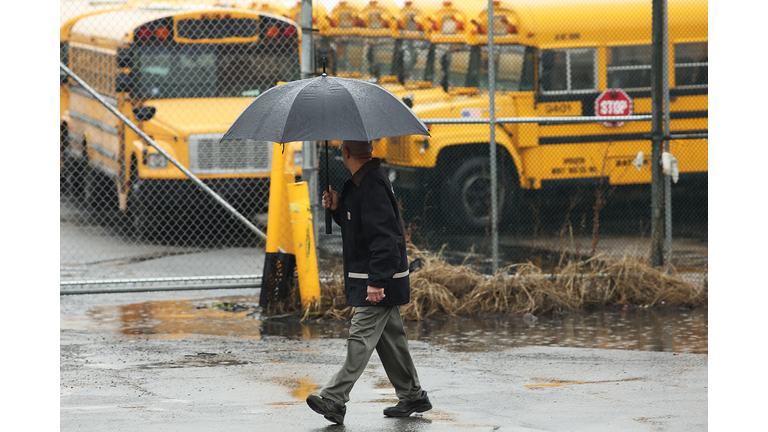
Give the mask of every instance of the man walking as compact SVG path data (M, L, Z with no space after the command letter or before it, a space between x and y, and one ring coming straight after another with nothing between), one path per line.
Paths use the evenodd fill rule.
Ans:
M345 182L340 196L334 191L324 193L322 207L331 209L334 220L340 225L342 234L346 305L355 307L347 343L347 355L344 364L318 395L310 395L307 399L308 406L331 422L343 424L350 392L376 349L386 373L396 392L399 402L396 406L384 409L384 416L403 417L433 409L426 392L422 390L408 347L408 343L398 306L410 302L409 275L403 224L392 186L377 159L372 158L372 143L364 141L342 141L343 163L353 176Z

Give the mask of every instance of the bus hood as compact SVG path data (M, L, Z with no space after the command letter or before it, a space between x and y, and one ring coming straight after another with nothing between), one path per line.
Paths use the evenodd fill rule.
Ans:
M446 100L438 100L414 106L413 111L420 119L449 118L465 118L469 119L476 118L489 118L489 97L486 93L485 95L479 95L455 96Z
M211 133L225 133L247 106L252 102L253 98L232 97L234 98L206 98L184 99L166 99L148 100L143 105L156 108L156 112L150 122L159 127L177 136L188 136L192 134Z

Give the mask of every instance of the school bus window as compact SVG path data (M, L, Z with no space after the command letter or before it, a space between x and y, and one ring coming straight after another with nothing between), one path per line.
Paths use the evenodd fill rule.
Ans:
M401 40L402 46L401 51L403 58L403 71L406 80L419 80L432 81L433 75L429 70L430 66L428 62L431 50L432 63L434 60L434 46L428 40L411 39Z
M452 16L446 14L443 18L441 29L441 33L445 35L452 35L456 34L457 30L457 25Z
M144 98L230 97L253 96L277 84L278 76L289 76L294 75L295 61L290 61L292 55L258 45L175 45L171 46L143 46L139 48L137 62L139 66L138 81L134 96Z
M480 55L480 50L478 46L473 46L469 47L462 47L446 52L441 62L441 66L444 76L447 75L449 85L456 87L478 87L479 83Z
M708 42L698 42L696 43L683 43L674 45L675 73L675 87L694 86L704 86L708 85Z
M508 22L506 16L494 16L493 34L499 36L506 36L509 32L509 27Z
M395 40L393 39L384 39L367 44L366 47L370 70L370 73L377 77L381 75L391 75Z
M341 13L339 16L339 27L342 28L352 28L354 25L354 20L351 14L352 13L347 12L345 13Z
M405 18L405 30L410 31L419 31L417 24L414 18L415 18L416 14L410 13L412 14L407 14Z
M526 65L526 62L532 62L534 57L525 54L532 49L521 45L501 45L494 47L495 54L494 59L494 65L496 70L495 77L495 87L497 91L511 91L532 90L532 78L525 76L524 71L532 72L532 69ZM479 74L480 89L488 90L488 56L487 47L483 46L481 52L481 68Z
M332 48L334 52L335 71L356 72L360 73L368 69L368 65L367 57L364 54L365 49L361 37L344 37L337 40L332 43Z
M379 13L374 12L369 15L369 19L368 28L371 29L382 29L384 28L382 19L381 18L381 14Z
M278 45L244 46L234 45L218 45L217 72L218 93L223 96L255 96L275 85L286 76L293 76L298 78L299 66L295 58L296 51L283 49Z
M542 92L583 92L596 90L596 48L581 48L579 49L567 49L545 50L541 51L540 74L540 87Z
M649 89L651 85L651 45L636 45L632 46L609 47L608 52L607 70L608 84L608 88L637 89Z

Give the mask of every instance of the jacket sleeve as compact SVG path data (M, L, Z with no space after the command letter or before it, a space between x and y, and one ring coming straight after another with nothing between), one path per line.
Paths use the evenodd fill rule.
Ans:
M369 182L363 193L361 209L361 221L367 245L371 255L369 260L368 285L382 288L386 288L387 282L398 270L398 266L401 261L399 244L404 242L404 236L388 193L388 185L381 179L373 177Z

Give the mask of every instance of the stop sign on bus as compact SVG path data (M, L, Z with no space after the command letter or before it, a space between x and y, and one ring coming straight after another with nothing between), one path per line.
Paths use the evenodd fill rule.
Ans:
M595 114L598 116L627 116L632 114L632 99L621 89L605 89L595 101ZM604 126L613 127L623 126L624 122L604 122Z

